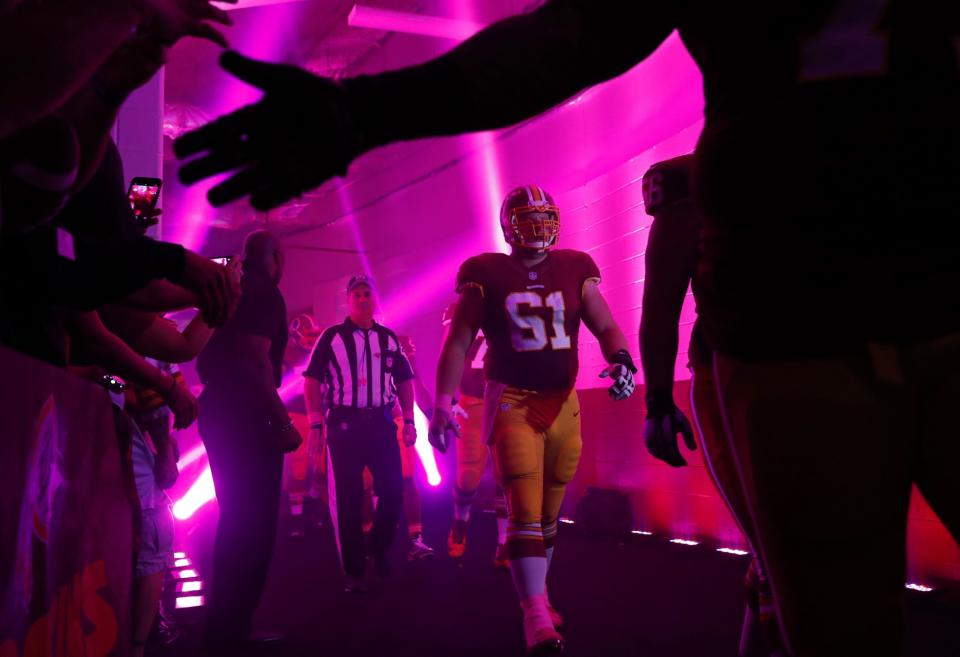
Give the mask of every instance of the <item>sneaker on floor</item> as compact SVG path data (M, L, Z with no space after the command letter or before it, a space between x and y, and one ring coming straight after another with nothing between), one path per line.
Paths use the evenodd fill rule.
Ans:
M496 569L509 572L509 559L507 555L507 549L505 544L498 544L496 550L493 564Z
M523 611L523 623L524 633L528 655L539 656L560 654L564 649L564 640L554 627L551 617L547 609L546 596L540 594L521 601L521 607Z
M422 535L418 534L411 538L408 554L408 561L429 560L435 558L435 551L422 540Z
M464 556L466 545L466 522L462 520L454 519L447 541L448 555L452 558L460 558Z

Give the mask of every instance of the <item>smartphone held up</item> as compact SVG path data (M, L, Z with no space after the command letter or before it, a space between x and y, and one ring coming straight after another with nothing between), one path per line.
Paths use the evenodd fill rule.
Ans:
M160 178L142 177L134 177L131 181L128 191L128 198L135 220L144 223L148 227L157 223L157 219L153 210L157 207L162 182Z

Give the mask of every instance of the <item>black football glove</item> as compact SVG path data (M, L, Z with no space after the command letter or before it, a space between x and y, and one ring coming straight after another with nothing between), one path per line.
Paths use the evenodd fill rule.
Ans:
M647 413L644 428L645 443L650 454L674 467L682 467L688 464L680 452L678 445L677 434L681 434L688 449L695 450L696 444L691 426L687 418L674 404L671 391L649 392L646 397Z

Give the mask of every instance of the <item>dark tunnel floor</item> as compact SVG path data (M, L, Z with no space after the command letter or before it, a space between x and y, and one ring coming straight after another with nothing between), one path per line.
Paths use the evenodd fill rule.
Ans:
M398 540L392 553L394 573L382 589L360 596L345 594L329 525L291 539L283 523L267 588L255 622L257 629L284 635L284 643L264 655L345 657L524 656L521 617L509 575L492 568L496 538L495 519L491 513L475 513L470 525L467 554L459 562L448 558L444 549L450 514L449 503L435 498L425 509L426 541L437 550L436 560L421 562L406 562L406 540ZM633 536L626 542L585 536L574 527L562 525L549 581L551 600L568 621L566 654L583 656L612 655L655 657L699 656L736 657L744 602L742 580L749 558L714 552L709 546L687 547L668 543L664 537ZM953 589L926 594L907 592L908 639L905 654L911 657L960 657L960 592ZM200 610L188 610L179 615L184 638L167 654L186 657L199 654L197 639ZM196 531L190 542L201 574L209 574L209 538Z

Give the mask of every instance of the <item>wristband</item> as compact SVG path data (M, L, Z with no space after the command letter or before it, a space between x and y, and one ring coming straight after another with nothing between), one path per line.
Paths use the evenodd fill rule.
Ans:
M635 374L639 371L634 364L633 360L628 351L624 349L621 349L611 355L608 362L612 364L620 364L624 366L634 374Z
M403 422L405 426L406 425L415 425L415 420L412 418L404 418Z

